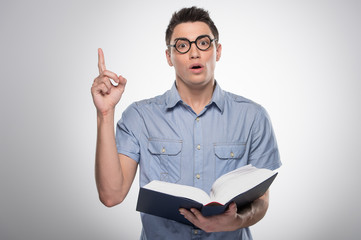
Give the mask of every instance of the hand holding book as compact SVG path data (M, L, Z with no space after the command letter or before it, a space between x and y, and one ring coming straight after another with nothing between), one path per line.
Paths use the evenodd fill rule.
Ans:
M191 208L190 211L184 209L180 209L180 213L191 223L197 227L207 232L233 231L241 227L243 222L244 217L238 215L236 203L232 202L224 213L207 217L203 216L201 212L194 208Z
M230 203L229 207L224 213L207 217L203 216L201 212L196 209L192 208L189 211L185 209L180 209L180 213L191 223L195 226L207 232L216 232L233 231L242 228L248 227L256 223L263 218L268 208L268 200L269 196L268 191L265 194L248 205L243 207L242 209L237 209L235 202Z

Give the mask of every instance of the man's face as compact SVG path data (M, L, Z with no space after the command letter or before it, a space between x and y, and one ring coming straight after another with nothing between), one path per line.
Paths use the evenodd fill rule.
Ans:
M213 41L210 48L205 51L199 50L193 42L190 49L187 53L183 54L180 53L173 47L166 51L167 60L170 66L174 66L176 74L176 78L177 84L184 84L190 87L203 86L210 83L214 80L214 73L216 62L220 59L221 53L221 44L216 45L214 41ZM176 26L173 32L170 43L172 46L177 38L185 38L191 41L195 41L200 35L209 35L213 39L215 39L208 25L202 22L189 22L185 23L182 23Z

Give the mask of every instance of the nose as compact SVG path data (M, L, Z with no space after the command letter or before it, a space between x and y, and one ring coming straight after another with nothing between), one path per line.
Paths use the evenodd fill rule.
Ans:
M195 42L194 42L193 41L190 45L189 56L192 59L199 58L200 56L200 51L197 47ZM194 43L194 45L193 47L193 43Z

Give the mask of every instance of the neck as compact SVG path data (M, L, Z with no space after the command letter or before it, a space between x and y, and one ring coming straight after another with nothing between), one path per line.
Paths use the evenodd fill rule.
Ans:
M195 85L189 86L182 81L176 79L176 83L177 89L182 100L184 102L190 106L196 114L199 114L204 108L210 102L212 98L213 92L215 85L215 81L213 80L203 85Z

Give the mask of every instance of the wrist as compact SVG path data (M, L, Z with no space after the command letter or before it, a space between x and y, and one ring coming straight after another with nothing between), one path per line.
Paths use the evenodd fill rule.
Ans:
M103 123L113 123L114 121L115 110L113 108L112 110L101 112L102 111L97 111L97 120L98 124Z

